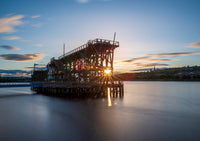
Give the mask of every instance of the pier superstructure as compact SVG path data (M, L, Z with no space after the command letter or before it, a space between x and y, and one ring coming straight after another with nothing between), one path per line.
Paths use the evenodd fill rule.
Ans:
M85 95L92 96L104 96L109 87L110 92L117 96L117 95L121 96L123 93L123 83L120 81L115 79L113 73L113 66L114 52L115 48L119 47L119 42L110 40L100 39L93 39L95 40L90 40L85 44L69 52L65 53L57 58L58 59L52 58L47 65L47 70L35 70L32 77L33 81L32 89L40 93L48 94L53 95L70 95L87 96Z

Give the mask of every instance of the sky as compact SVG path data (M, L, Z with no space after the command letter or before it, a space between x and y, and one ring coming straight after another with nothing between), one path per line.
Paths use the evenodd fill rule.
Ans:
M112 40L115 31L116 33L116 40L120 42L120 47L115 49L114 68L114 73L134 72L151 69L155 66L157 68L169 68L176 67L200 65L200 2L199 0L58 0L1 0L0 11L0 72L1 76L29 76L34 63L41 64L47 64L53 56L56 58L62 55L64 42L66 47L66 52L76 48L84 44L89 40L99 38L108 39Z

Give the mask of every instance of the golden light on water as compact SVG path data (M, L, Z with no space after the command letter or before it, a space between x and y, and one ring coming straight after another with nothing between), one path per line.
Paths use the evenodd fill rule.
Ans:
M108 107L111 107L112 105L110 93L110 88L107 88L107 93L108 91L107 95L108 93Z

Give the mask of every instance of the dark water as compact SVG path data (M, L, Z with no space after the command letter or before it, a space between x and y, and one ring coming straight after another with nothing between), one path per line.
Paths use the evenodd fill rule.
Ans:
M125 92L123 98L108 98L80 100L70 100L40 95L36 95L27 87L19 88L0 88L0 141L19 140L35 141L36 140L45 140L50 141L55 140L59 141L63 140L67 141L76 140L90 140L94 141L98 140L103 141L122 141L126 140L131 141L200 141L200 82L125 82L124 86Z

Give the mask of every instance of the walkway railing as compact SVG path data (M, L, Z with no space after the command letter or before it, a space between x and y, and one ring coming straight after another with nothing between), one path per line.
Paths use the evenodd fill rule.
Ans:
M77 48L72 50L69 52L62 55L58 57L58 59L62 59L62 58L72 54L79 51L84 49L88 47L88 45L93 44L93 45L96 44L100 43L103 44L108 44L113 45L118 47L119 46L119 42L117 41L108 40L102 39L96 38L98 39L93 40L89 40L88 43L85 44Z

